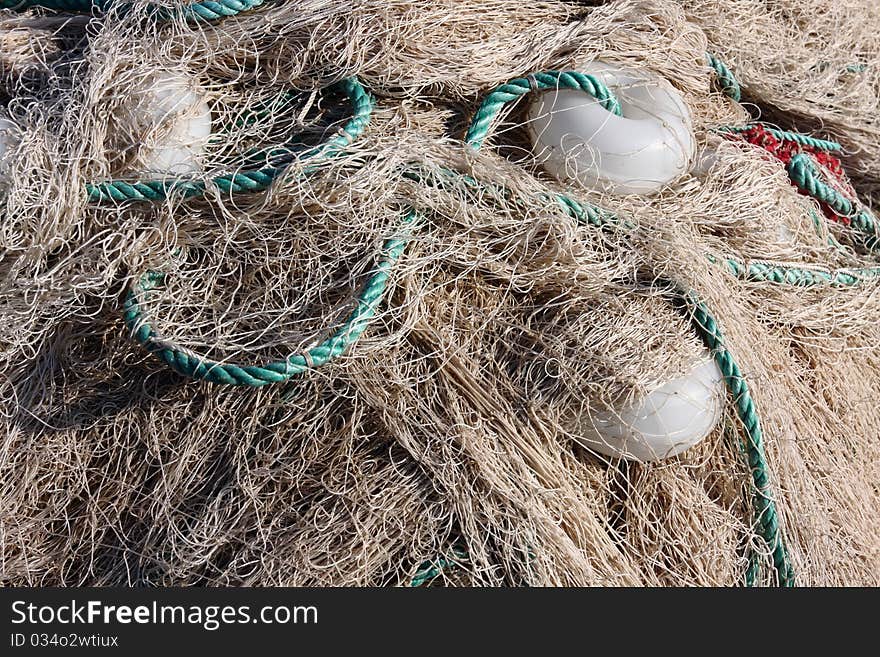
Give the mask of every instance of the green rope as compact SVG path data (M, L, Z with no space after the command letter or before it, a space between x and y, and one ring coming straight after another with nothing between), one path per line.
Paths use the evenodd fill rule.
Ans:
M764 125L765 130L774 136L784 141L792 142L809 147L830 152L839 152L843 150L842 145L835 141L818 138L792 131L783 130Z
M290 162L283 159L274 165L252 170L243 170L213 178L209 182L176 178L131 182L120 180L86 184L89 200L93 202L160 201L174 193L186 198L204 195L209 184L225 194L252 193L266 190L285 170ZM369 121L373 105L373 99L356 78L347 78L336 85L350 100L353 115L335 137L304 153L299 158L304 161L317 161L306 168L304 172L308 174L315 171L319 163L342 152L362 133Z
M710 53L706 52L705 54L708 64L715 71L716 80L722 92L731 99L737 102L741 101L741 86L734 75L724 62Z
M731 259L725 259L724 263L729 271L734 275L744 280L756 282L762 282L799 287L811 287L819 285L828 285L844 287L856 286L868 281L880 278L880 267L853 269L827 270L823 269L808 269L801 267L795 267L765 262L751 262L747 264ZM710 261L717 262L715 258L709 256Z
M616 98L603 82L594 76L576 71L548 71L533 74L525 78L516 78L496 88L487 94L475 114L465 138L466 143L476 149L480 147L499 111L507 105L532 92L553 89L568 89L581 91L594 97L602 107L616 115L621 116L620 105Z
M726 348L720 328L705 306L692 292L680 293L680 300L689 308L695 327L721 370L746 434L745 446L752 477L755 522L758 532L772 553L774 566L781 586L794 586L794 575L779 525L778 515L771 491L768 466L763 446L763 436L757 411L744 378L733 356ZM532 90L533 85L523 78L519 78L512 83L496 88L482 103L469 128L465 142L477 150L487 137L492 121L505 104L513 101ZM581 223L585 215L582 204L575 200L559 193L558 198L563 210ZM747 584L754 582L754 576L758 571L757 554L753 556L746 579ZM744 267L733 272L753 277L759 270ZM603 225L611 222L607 218L612 214L596 209L594 213L603 218ZM771 274L765 280L776 282ZM780 282L792 280L783 275ZM612 97L608 90L606 97Z
M262 5L265 0L203 0L198 2L193 2L186 6L181 13L183 17L192 22L204 21L210 22L234 16ZM174 12L168 12L169 16Z
M321 343L301 353L293 354L284 360L257 366L218 362L204 357L190 350L164 340L153 327L143 313L139 298L154 290L164 281L164 274L152 271L142 276L134 290L130 291L125 302L123 317L126 325L137 341L179 373L192 378L221 384L259 387L288 380L293 376L325 364L340 355L361 336L374 316L386 290L391 270L403 252L407 241L405 235L388 239L382 248L383 253L361 292L356 299L356 308L336 331ZM414 222L417 214L411 211L404 217L404 227Z
M786 168L788 174L792 182L801 190L815 199L828 205L836 214L849 219L849 225L861 235L867 248L873 250L880 244L880 233L875 217L867 208L857 206L834 188L822 181L820 172L812 158L806 153L801 153L792 157Z
M157 8L157 14L163 18L169 18L178 12L188 20L195 22L202 21L209 22L233 16L261 5L266 0L201 0L189 4L181 10L165 8ZM106 11L113 5L115 0L0 0L0 9L23 9L37 7L58 11L79 12Z
M792 266L770 262L751 262L747 264L733 259L722 259L707 253L706 258L714 264L723 263L727 271L742 280L800 287L811 287L822 285L852 287L880 278L880 267L841 269L831 270L816 266ZM581 225L597 228L611 228L632 229L634 224L619 218L614 214L597 206L583 203L564 194L552 194L552 198L563 212ZM412 166L402 172L403 177L422 184L442 187L445 181L455 178L471 188L486 189L486 185L475 180L472 176L444 167L439 170L440 177L420 166ZM507 203L519 203L511 190L501 186L492 186L493 191ZM819 221L818 217L813 213L814 223ZM844 249L843 245L837 244L838 248Z
M307 369L320 366L343 353L363 333L381 301L387 285L390 270L403 251L406 242L401 236L385 241L382 255L356 301L356 308L342 325L328 339L302 353L294 354L284 360L260 366L240 365L210 360L162 338L143 314L140 299L162 284L165 277L163 273L151 271L144 274L126 298L123 313L125 323L138 342L178 372L189 377L217 383L255 387L281 382ZM303 158L312 163L305 169L306 173L314 172L320 163L338 154L362 133L369 120L373 101L357 80L350 78L340 84L352 102L353 116L337 136L308 152ZM131 183L115 181L89 187L91 200L154 200L165 197L172 188L186 196L201 193L205 190L203 183L186 181ZM266 188L283 169L279 166L212 179L212 183L223 192L256 191ZM416 213L410 212L404 218L403 225L412 223Z
M853 203L832 187L821 180L819 171L812 158L807 153L799 153L791 158L787 166L787 171L792 182L801 190L818 200L827 204L838 214L844 217L851 217L856 213Z
M705 305L691 293L683 293L680 298L690 309L693 323L704 343L713 355L717 364L723 375L734 402L745 432L745 445L752 477L753 491L753 503L759 534L771 551L773 563L781 586L794 586L795 578L779 524L778 514L773 496L759 415L747 384L735 360L726 347L720 328ZM758 568L753 565L749 570L746 583L753 584Z
M843 150L842 145L835 141L827 140L792 131L782 130L761 122L747 124L743 126L723 126L714 128L714 132L727 133L741 133L746 132L756 125L758 125L764 130L778 139L829 152L839 152Z

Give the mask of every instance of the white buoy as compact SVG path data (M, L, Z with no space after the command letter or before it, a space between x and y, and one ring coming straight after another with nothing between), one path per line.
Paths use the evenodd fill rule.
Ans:
M619 409L604 411L582 418L578 430L585 445L596 452L609 456L644 462L659 460L679 454L704 439L718 423L724 405L725 391L723 376L714 360L708 356L685 375L668 382Z
M536 95L528 109L528 125L535 155L550 174L561 180L573 180L587 188L614 194L651 194L688 172L695 149L695 141L690 113L681 96L666 80L601 62L595 62L579 69L602 81L618 99L623 115L618 116L602 107L596 99L586 93L568 89L550 90Z
M160 176L193 174L203 170L203 158L211 132L211 110L204 91L193 77L177 71L159 71L146 78L143 90L134 92L127 107L133 134L138 134L140 138L135 166L140 172Z

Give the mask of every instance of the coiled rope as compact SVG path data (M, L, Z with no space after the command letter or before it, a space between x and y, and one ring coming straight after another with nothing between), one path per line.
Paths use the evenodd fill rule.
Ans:
M570 89L584 92L596 98L600 105L613 114L621 116L621 108L616 98L603 82L594 76L576 71L549 71L532 74L525 78L516 78L498 87L487 94L475 113L464 141L474 148L479 148L487 135L490 127L503 107L534 91L540 91L554 89Z
M282 382L308 369L323 365L341 354L362 335L383 297L392 268L402 253L407 240L401 235L387 240L372 272L355 301L356 306L346 320L329 338L303 352L290 355L286 359L261 365L242 365L211 360L186 348L163 339L142 311L142 300L164 282L164 273L151 271L143 275L127 296L123 311L124 322L137 341L176 371L186 376L215 383L255 387ZM372 98L355 78L349 78L339 84L351 101L353 116L337 136L308 152L303 158L310 163L305 172L314 172L321 163L338 154L363 132L369 120L373 105ZM168 192L164 182L128 184L117 181L94 186L89 190L92 200L153 200L164 197ZM242 172L214 179L212 183L224 192L257 191L266 188L282 169L274 167L256 172ZM199 183L176 181L171 183L173 188L187 195L204 192L204 186ZM404 230L415 220L415 212L408 212L403 219Z
M176 371L188 377L226 385L257 387L283 382L307 370L321 366L340 355L363 334L382 300L392 268L404 250L406 239L402 236L389 239L384 244L381 256L362 290L355 300L356 307L346 320L329 338L303 352L294 354L283 360L256 366L220 362L208 359L190 350L164 340L148 322L141 309L139 296L147 294L162 282L163 274L150 271L142 277L134 290L130 291L124 304L123 317L126 325L137 341ZM403 222L408 225L414 221L415 213L409 212Z
M259 192L266 190L294 159L313 163L305 168L304 173L313 173L321 163L345 150L362 133L369 121L373 106L373 99L356 78L346 78L333 87L347 96L352 110L352 116L333 138L296 157L292 154L276 159L272 166L251 170L244 170L215 177L208 182L181 178L139 181L114 180L86 185L89 200L94 202L151 201L163 200L173 193L186 197L201 196L211 185L223 193L231 194Z

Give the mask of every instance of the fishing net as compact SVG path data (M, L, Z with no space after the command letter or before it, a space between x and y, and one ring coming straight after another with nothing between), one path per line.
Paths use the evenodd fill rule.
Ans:
M876 196L879 16L869 2L617 0L612 3L522 2L512 0L281 0L262 3L72 5L5 9L0 20L0 580L6 585L877 585L880 570L880 306L873 243L864 231ZM532 153L523 100L506 102L486 127L479 149L462 142L488 94L508 81L547 71L574 71L597 59L665 78L683 97L693 121L698 153L714 155L655 195L614 196L550 178ZM727 385L718 423L706 439L681 454L651 463L606 456L590 446L595 420L688 373L710 353L723 364ZM797 170L734 130L760 118L774 131L797 131L842 144L838 154L853 187L835 186L863 214L833 221L814 194L802 193L825 171ZM210 109L210 134L185 172L149 172L159 145L182 119L197 120L202 101L167 106L151 116L147 99L178 89L178 98L202 98ZM741 103L709 63L716 56L742 84Z

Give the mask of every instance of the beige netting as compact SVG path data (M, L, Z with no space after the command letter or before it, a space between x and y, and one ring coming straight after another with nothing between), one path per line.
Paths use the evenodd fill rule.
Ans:
M720 53L744 82L748 97L784 128L820 128L842 141L866 200L877 184L878 29L870 1L849 13L841 3L740 0L577 3L506 0L284 0L212 25L143 21L139 12L68 23L47 12L3 13L0 35L9 116L21 142L4 164L6 183L0 266L0 390L5 431L0 449L0 581L6 584L299 585L408 584L426 560L455 559L433 582L457 585L721 585L742 584L752 551L759 553L761 584L774 580L767 549L755 532L740 421L729 402L719 427L699 445L670 460L641 464L598 456L583 445L576 419L623 402L687 371L705 352L698 335L656 281L671 280L698 293L711 309L752 389L762 419L775 497L799 585L878 584L880 440L879 287L793 289L740 281L707 260L705 254L836 267L870 266L871 258L827 247L827 228L814 226L815 204L792 187L783 169L754 148L720 139L711 128L745 123L748 112L716 90L704 52ZM681 92L692 114L699 144L718 148L718 161L706 176L688 175L654 196L606 197L553 182L524 153L521 105L514 107L479 154L460 142L483 93L508 79L541 70L574 68L598 58L664 76ZM355 74L378 100L369 127L347 152L309 173L297 162L266 192L133 204L89 204L84 184L127 174L143 136L121 118L132 94L143 93L157 69L195 76L212 106L214 136L207 149L205 177L236 169L280 144L307 148L336 133L350 112L343 96L317 90ZM143 304L162 336L217 360L261 364L317 343L342 323L386 238L402 234L409 238L379 312L362 338L343 357L281 385L250 389L194 382L174 373L135 342L121 320L125 290L148 269L166 272L166 285ZM632 222L625 232L578 225L547 197L554 190L602 207ZM414 167L445 179L439 186L400 175ZM468 173L479 185L441 173L445 167ZM400 224L409 206L420 212L416 226ZM267 105L273 110L245 120L249 108Z

